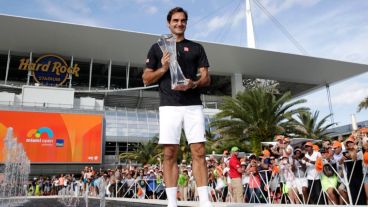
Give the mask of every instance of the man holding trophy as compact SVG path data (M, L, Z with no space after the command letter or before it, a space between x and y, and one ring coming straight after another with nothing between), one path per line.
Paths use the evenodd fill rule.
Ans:
M164 160L163 164L164 170L164 178L169 207L176 207L177 186L178 172L177 157L181 131L184 127L185 134L191 150L193 162L192 168L196 181L199 198L201 207L212 207L209 197L207 183L208 174L205 159L205 131L203 109L198 88L210 85L210 77L208 71L209 64L204 50L201 44L185 39L184 35L186 28L188 17L187 12L179 6L170 10L167 16L167 24L171 34L161 36L157 43L153 44L148 53L146 63L146 67L142 76L145 85L159 83L160 103L159 113L160 117L160 135L159 144L163 145Z

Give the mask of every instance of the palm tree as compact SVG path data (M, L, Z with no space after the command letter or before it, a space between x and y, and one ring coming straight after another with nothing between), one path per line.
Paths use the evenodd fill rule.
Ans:
M162 151L158 144L158 137L156 136L147 142L139 144L138 148L136 150L128 152L121 153L119 157L121 158L119 159L125 159L134 160L144 165L145 164L149 163L150 164L156 163L158 157L161 157Z
M248 146L244 143L240 143L235 139L225 134L221 135L222 134L216 134L209 130L206 130L206 140L207 138L206 147L206 153L208 154L212 154L214 150L216 154L222 154L224 150L230 150L232 146L236 146L242 151L248 151Z
M250 141L253 153L259 153L261 148L260 142L265 141L271 141L275 135L286 132L289 127L288 121L296 113L307 110L307 108L302 107L294 109L293 108L302 103L307 101L303 99L290 102L291 98L291 93L287 92L283 94L277 95L270 92L266 88L258 87L237 94L236 98L226 97L223 104L220 106L221 112L215 116L211 126L216 127L219 133L228 135L239 142Z
M358 106L358 112L359 112L363 109L367 109L368 107L368 97L366 97Z
M332 114L330 114L324 117L319 121L318 122L319 111L315 111L313 115L310 111L304 111L306 112L301 112L297 114L297 119L293 119L289 122L294 125L294 131L297 135L308 138L317 139L327 139L329 134L333 133L334 132L329 132L327 131L330 127L334 125L335 123L326 124L328 118L332 116Z

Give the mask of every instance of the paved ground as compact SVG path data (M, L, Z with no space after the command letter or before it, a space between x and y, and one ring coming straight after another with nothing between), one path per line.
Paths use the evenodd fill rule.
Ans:
M163 200L140 200L136 199L116 198L106 198L106 207L167 207L167 201ZM49 196L45 197L29 197L27 203L17 206L28 207L64 207L66 206L57 200L59 199L55 196ZM261 207L266 207L270 206L275 207L283 207L287 206L292 207L301 206L299 205L273 204L272 205L262 204L248 204L242 203L238 204L230 203L214 203L214 207L254 207L252 206ZM199 207L198 202L187 201L189 202L178 202L179 207ZM96 198L90 198L88 201L88 207L100 207L100 200ZM78 207L86 207L84 199L80 198ZM0 207L7 207L9 206L4 200L0 200ZM308 205L308 207L322 207L317 205Z

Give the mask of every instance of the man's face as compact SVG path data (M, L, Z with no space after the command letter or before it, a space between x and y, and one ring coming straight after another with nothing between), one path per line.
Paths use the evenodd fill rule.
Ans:
M172 15L170 22L168 22L168 26L172 34L177 35L183 35L186 29L187 21L187 20L184 13L182 12L177 12Z
M354 143L349 141L350 142L346 142L346 146L347 144L346 148L349 149L353 149L355 144Z
M328 141L324 141L323 144L324 149L325 148L329 148L330 146L330 142Z
M295 155L298 159L301 155L301 151L297 150L295 151Z
M312 152L313 150L313 148L311 146L307 145L306 144L305 149L307 152Z

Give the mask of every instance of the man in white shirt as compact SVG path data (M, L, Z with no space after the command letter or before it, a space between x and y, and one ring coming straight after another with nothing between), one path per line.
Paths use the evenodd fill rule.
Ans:
M344 204L347 205L348 197L346 185L344 183L343 166L344 168L343 163L344 162L343 155L342 144L338 141L334 141L332 147L332 148L334 152L333 158L331 161L332 164L336 164L338 175L339 173L339 183L338 188L340 204Z
M306 163L306 176L308 181L309 197L309 204L324 204L324 201L323 196L322 194L320 198L320 194L322 190L320 179L320 175L318 173L315 168L315 164L318 157L322 157L320 153L313 150L313 144L312 142L308 142L304 144L305 151L306 151L304 159L303 159Z

